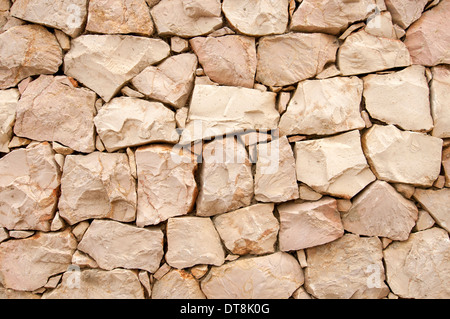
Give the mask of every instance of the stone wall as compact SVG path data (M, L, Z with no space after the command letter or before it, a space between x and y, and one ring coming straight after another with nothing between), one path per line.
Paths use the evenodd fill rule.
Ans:
M365 0L355 1L333 0L0 0L0 298L364 298L450 298L450 32L450 1Z

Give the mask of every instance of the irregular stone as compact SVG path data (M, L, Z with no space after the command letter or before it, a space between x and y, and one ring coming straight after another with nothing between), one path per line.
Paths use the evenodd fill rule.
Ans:
M61 196L58 204L60 216L64 218L71 226L81 221L93 218L108 218L126 222L134 221L136 216L136 198L135 181L131 175L127 154L111 154L95 152L86 156L74 155L67 156L65 161L63 173L61 180Z
M128 147L126 150L126 154L127 154L130 167L130 172L133 178L137 179L137 169L136 164L135 153L132 149Z
M66 156L66 155L70 155L75 151L69 147L67 147L58 143L59 142L52 142L52 147L54 151L58 154Z
M72 257L72 264L84 268L98 268L98 266L97 262L86 254L78 250L76 250Z
M14 133L19 136L28 138L33 140L48 141L56 141L76 151L87 153L93 152L95 149L94 139L95 129L93 120L96 112L95 107L96 94L88 89L82 88L76 88L67 83L69 78L62 76L55 77L46 75L42 75L36 80L30 83L25 91L22 95L17 107L16 123L14 127Z
M136 152L136 156L138 181L138 187L137 191L138 197L137 215L136 224L141 227L158 224L172 217L184 215L188 213L193 209L198 191L194 175L197 168L197 164L194 155L186 153L182 154L175 148L163 145L156 145L139 148Z
M16 137L18 136L13 136L8 146L11 150L11 148L16 148L29 145L32 141L28 139L24 138Z
M150 281L149 274L147 271L141 270L140 272L139 270L138 277L140 282L144 288L147 296L150 297L152 293L151 285Z
M188 273L183 270L173 269L163 277L155 282L153 288L152 299L207 299L201 290L200 286L196 279L192 275Z
M209 266L207 265L197 265L191 268L191 273L196 279L200 279L201 278L208 272L209 268Z
M360 135L359 130L346 133L331 137L320 139L303 141L295 143L296 171L298 180L306 184L319 193L350 199L371 182L375 180L375 177L371 171L361 148Z
M83 30L83 26L86 20L87 14L87 0L64 0L56 2L47 0L16 0L10 10L12 16L20 19L58 29L72 37L77 37Z
M450 188L446 188L439 190L430 190L421 189L417 188L415 192L413 197L421 204L424 209L426 209L435 220L437 224L449 232L450 232L450 206L448 205L450 198Z
M394 23L398 24L401 28L406 29L414 22L420 18L424 9L426 5L429 1L427 0L410 1L392 0L385 0L387 8L391 14Z
M450 138L450 109L449 105L450 97L450 67L445 65L441 65L432 68L432 72L433 78L430 85L431 99L431 110L434 121L434 128L432 132L433 136L441 138Z
M289 4L289 0L252 0L248 1L232 0L223 0L222 9L225 16L231 25L241 33L253 36L261 36L273 34L280 34L285 32L288 24L289 16L288 8Z
M22 239L30 237L35 233L34 231L16 230L13 230L9 231L9 236L12 238L18 239Z
M231 29L227 27L223 27L219 29L212 32L213 33L208 34L209 37L219 37L227 35L232 35L236 33Z
M424 66L414 65L401 71L383 75L371 74L363 78L364 82L364 94L366 109L372 117L388 124L395 124L406 130L427 132L433 128L433 121L430 110L429 88L425 74L425 70ZM383 96L382 100L379 96Z
M54 35L49 32L46 28L38 25L21 25L12 28L0 34L0 89L4 89L16 86L22 80L30 76L42 74L52 74L57 72L62 62L62 51Z
M213 81L220 84L234 86L240 86L249 88L253 88L257 65L255 39L249 37L237 35L229 35L221 37L199 37L191 39L190 43L202 66L207 76Z
M279 114L275 108L276 100L276 94L271 92L262 92L253 89L221 86L205 85L196 85L194 89L192 98L189 109L189 113L186 128L183 132L180 143L184 144L199 140L247 130L269 130L276 129L279 121Z
M45 288L49 288L51 289L56 288L60 281L62 277L62 273L61 275L57 275L50 278L49 279L47 283L44 287Z
M159 280L169 272L172 268L166 263L165 263L153 274L153 278L156 280Z
M219 0L194 0L190 1L176 0L162 0L152 8L151 13L157 29L160 36L166 36L173 35L181 37L193 37L207 34L221 27L223 22L221 15L221 5Z
M359 23L353 24L348 27L339 37L339 40L344 41L349 35L362 28L366 26L367 25L363 22L361 22Z
M177 143L179 136L176 130L175 113L160 102L151 102L146 100L128 97L119 97L113 99L102 107L94 119L95 126L103 144L109 152L113 152L123 148L137 146L149 143L160 142Z
M134 78L131 82L136 89L147 97L153 99L163 102L178 108L184 107L193 89L194 81L194 74L198 64L196 55L190 53L186 53L170 57L156 67L150 66L146 68L138 75Z
M72 232L75 237L76 237L77 241L81 241L85 233L89 227L90 225L89 221L82 221L77 224L72 228Z
M9 144L13 136L13 127L15 122L16 116L16 111L18 102L20 95L18 89L11 89L7 90L0 90L0 152L9 153Z
M23 291L33 291L44 286L47 282L49 277L65 271L71 262L72 255L75 250L77 243L71 232L68 230L62 232L42 233L40 232L31 237L24 239L7 241L0 244L0 283L6 288Z
M8 229L23 230L34 230L49 231L51 222L54 216L58 199L58 189L60 185L60 170L54 159L54 154L51 147L48 143L36 144L24 149L17 149L6 155L0 159L0 227L4 227Z
M384 284L385 277L382 259L383 258L381 241L375 237L364 238L353 234L346 234L337 240L327 244L307 249L308 262L308 266L305 270L305 287L307 292L320 299L380 299L384 297L389 293L389 288Z
M442 165L444 169L446 180L445 188L446 187L450 187L450 147L446 147L448 148L444 148L443 153L442 161Z
M340 70L336 67L336 64L332 64L324 67L323 71L316 75L316 79L322 79L331 78L336 76L340 76L341 74Z
M70 40L71 41L70 37L63 32L57 29L55 29L54 32L54 34L62 50L65 52L69 50L70 50L71 44Z
M236 141L232 136L227 138L217 138L203 147L203 163L201 167L199 184L200 188L196 206L196 211L198 216L212 216L235 210L241 207L249 206L254 195L253 179L251 167L247 152L244 146Z
M143 37L120 35L82 35L72 41L72 46L69 52L65 55L64 62L64 73L69 76L73 77L97 93L108 103L116 93L118 93L125 83L133 78L149 66L157 63L167 57L170 52L170 47L164 40Z
M434 226L435 222L434 220L428 212L424 210L419 210L418 214L418 218L416 224L414 228L415 231L422 231L430 228Z
M208 299L287 299L303 284L304 280L303 271L295 258L291 255L281 252L259 257L241 258L235 261L229 262L219 267L212 267L209 273L201 282L201 286L202 290Z
M296 134L317 135L329 135L355 129L361 129L365 127L365 123L360 114L360 107L363 90L363 81L356 77L335 77L330 79L305 81L299 83L296 91L288 106L287 110L281 117L279 126L281 135L292 135Z
M324 244L335 240L343 236L344 232L339 213L337 209L337 204L335 199L327 197L315 202L295 203L286 203L277 207L280 215L280 227L279 242L280 250L284 251L299 250Z
M396 24L394 24L394 29L396 36L397 39L399 39L403 38L406 34L405 30L404 30Z
M386 12L376 13L369 21L368 19L367 24L364 30L368 33L375 36L393 39L398 39L395 29L392 22L392 17L389 12L385 11Z
M291 100L291 94L288 92L281 92L278 97L277 104L277 109L281 116L286 110L288 105L290 100Z
M352 208L346 213L342 214L342 222L346 231L361 235L369 236L386 237L393 240L402 241L407 240L411 231L415 224L418 217L418 210L414 203L406 199L402 196L389 184L383 181L375 181L354 198Z
M180 218L169 218L167 225L167 239L168 247L165 257L168 264L173 267L178 269L187 268L199 264L210 264L218 266L223 265L225 256L221 243L220 238L210 218L192 217L182 217ZM185 234L191 234L188 236Z
M268 86L284 86L294 84L300 81L313 77L321 72L328 63L335 61L338 47L338 41L334 36L318 33L306 34L308 33L288 33L283 35L265 37L259 40L257 55L258 62L257 69L256 80ZM274 63L275 56L277 63Z
M401 131L392 125L385 126L375 125L362 136L362 143L364 152L371 167L377 178L388 182L410 184L420 186L431 186L440 174L442 147L443 143L441 139L415 132Z
M287 138L285 136L264 144L258 144L257 149L257 158L255 176L255 182L254 191L256 200L262 202L283 202L298 199L299 197L294 155Z
M176 110L175 118L177 126L177 128L185 128L188 115L189 109L188 107L183 107L181 108Z
M299 262L301 267L303 268L307 267L307 263L305 250L303 249L301 250L296 251L297 258Z
M244 255L248 254L257 255L275 252L274 246L277 240L279 225L278 221L273 214L274 204L258 204L227 213L214 217L213 222L226 248L234 254L240 255Z
M415 187L411 185L405 184L395 184L393 185L396 190L406 198L409 199L412 197L415 191Z
M299 198L303 200L312 201L316 201L322 198L324 196L321 194L316 192L308 186L304 184L301 184L299 187Z
M181 53L189 50L189 44L188 40L176 36L170 38L171 50L176 53Z
M30 292L18 291L10 289L2 288L4 287L0 286L0 299L4 300L5 299L38 299L42 298L38 295Z
M5 228L1 227L0 228L0 243L4 241L9 238L9 236L8 232Z
M447 31L450 27L450 21L448 18L450 10L450 3L447 1L441 1L437 6L425 12L418 21L409 27L407 31L404 43L408 47L413 63L428 66L434 66L439 64L450 63L450 52L448 49L448 44L450 41L450 35Z
M126 34L130 33L149 36L153 33L153 23L151 18L149 9L146 4L145 0L94 0L89 2L88 15L86 31L97 33L116 34Z
M133 89L128 86L126 86L121 89L121 93L125 96L137 98L145 98L145 95Z
M450 295L450 242L447 231L435 227L430 229L411 234L410 238L404 242L394 242L383 252L386 266L387 283L393 292L401 298L432 299L448 299Z
M338 54L338 66L344 76L353 75L375 72L399 67L403 67L411 65L411 58L407 48L402 41L373 36L365 31L360 31L350 35L340 47Z
M442 189L445 185L445 176L441 175L440 175L436 181L434 182L433 186L437 188Z
M144 229L110 220L94 220L86 232L78 246L79 250L88 254L95 260L102 269L109 270L116 268L139 269L145 270L153 273L158 269L164 253L163 248L163 232L159 229L150 228Z
M295 299L312 299L310 295L308 294L304 288L305 287L301 287L295 291L292 296Z
M78 275L71 272L65 272L62 278L62 282L56 289L44 293L42 299L144 299L144 290L140 283L137 274L133 271L125 269L116 269L108 271L93 269L80 270Z

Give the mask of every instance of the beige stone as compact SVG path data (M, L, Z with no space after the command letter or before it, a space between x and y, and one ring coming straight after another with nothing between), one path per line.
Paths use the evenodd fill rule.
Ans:
M422 231L430 228L434 226L435 222L434 220L428 212L424 210L419 210L418 214L418 218L416 224L414 228L415 231Z
M349 211L352 206L352 204L351 200L347 199L338 199L337 202L337 207L338 211L344 213Z
M435 227L430 229L411 234L410 238L404 242L393 242L384 252L384 258L386 266L386 270L387 282L392 291L401 298L430 299L448 299L450 295L450 243L448 233L441 229Z
M157 145L139 148L136 153L136 157L138 181L138 187L137 191L138 197L137 215L136 224L141 227L148 225L155 225L166 220L171 217L185 215L191 211L195 203L196 197L198 192L194 174L197 168L197 164L194 156L186 153L182 154L174 148L167 146Z
M334 36L318 33L306 34L308 33L286 33L288 34L264 37L260 39L257 52L257 57L258 61L257 68L256 80L268 86L283 86L290 85L314 76L320 73L328 63L335 61L338 47L338 41Z
M389 292L389 288L384 284L385 276L383 262L382 245L380 240L375 237L364 238L353 234L347 234L336 241L323 245L307 249L308 262L308 266L305 271L305 285L306 291L315 297L321 299L379 299L385 297Z
M350 132L327 138L297 142L295 145L295 150L297 179L306 184L318 192L324 194L328 194L346 199L350 199L376 178L371 171L361 148L360 135L359 131L352 131Z
M33 291L45 285L50 277L56 274L66 271L71 262L72 255L76 247L76 241L71 232L68 230L62 232L42 233L40 232L31 237L24 239L7 241L0 244L0 283L6 288L23 291Z
M307 267L307 263L306 254L304 249L302 249L297 251L296 250L296 255L301 267L303 268Z
M73 227L72 228L72 232L75 237L78 240L76 241L81 241L85 233L89 227L90 226L90 222L86 220L78 223Z
M82 88L75 88L68 83L68 78L64 76L55 76L43 75L29 84L26 90L22 95L17 107L16 123L14 127L14 133L19 136L41 141L55 141L60 143L67 147L80 152L89 153L95 151L95 129L93 120L95 115L95 106L96 94L88 89Z
M221 27L223 22L221 15L221 5L219 0L193 0L189 1L177 0L162 0L152 8L151 13L159 35L162 36L175 35L181 37L192 37L207 34Z
M54 159L54 153L51 147L48 143L37 143L25 149L17 149L6 155L0 159L0 227L4 227L8 229L23 230L34 230L49 231L51 223L55 213L58 199L58 191L60 184L60 170Z
M445 188L446 187L450 187L450 147L446 147L448 148L444 148L443 153L442 161L442 165L444 169L446 180Z
M343 236L344 232L337 206L336 200L328 197L315 202L294 203L288 203L278 206L278 210L280 215L280 225L279 242L280 250L285 251L298 250L325 244L335 240Z
M305 184L301 184L299 187L299 198L303 200L310 201L315 201L320 199L324 196L323 195L317 192L316 192L311 188Z
M72 257L72 264L78 266L82 268L98 268L98 266L97 262L88 255L78 250L76 250Z
M445 184L445 177L444 175L440 175L434 183L433 186L440 189L444 188Z
M393 240L400 241L407 240L411 231L415 224L418 217L418 210L414 203L406 199L402 196L389 184L383 181L375 181L354 198L352 208L346 213L342 214L342 222L346 231L361 235L369 236L386 237Z
M360 31L350 35L340 47L338 54L338 66L343 75L354 75L375 72L399 67L403 67L411 65L411 58L407 48L402 41L379 37L370 34L365 31Z
M8 232L10 233L9 234L10 238L21 239L27 238L33 236L35 232L34 231L20 230L12 230Z
M207 265L196 265L190 269L191 273L196 279L200 279L201 278L209 271L209 266Z
M275 245L277 238L279 227L278 221L273 214L274 204L257 204L231 212L214 217L213 222L226 248L234 254L240 255L244 255L248 254L257 255L275 252Z
M152 299L207 299L201 290L200 286L196 279L192 275L188 273L183 270L173 269L163 277L155 282L153 288Z
M177 126L177 128L185 128L188 115L189 111L189 108L187 107L183 107L181 108L176 110L175 118Z
M385 126L375 125L362 136L362 143L364 152L371 167L377 178L388 182L410 184L420 186L431 186L438 177L440 172L441 163L442 147L443 143L441 139L433 137L420 133L405 131L401 131L392 125Z
M168 246L165 258L168 264L173 267L179 269L186 268L200 264L210 264L218 266L222 265L225 257L220 238L210 218L194 217L169 218L167 225L167 240Z
M288 106L287 110L281 117L279 125L281 135L305 134L308 135L328 135L351 130L364 128L365 124L360 113L360 107L363 90L363 83L358 77L335 77L330 79L318 80L310 80L299 83L296 91Z
M11 150L11 148L16 148L29 145L32 141L28 139L24 138L16 137L18 136L13 136L8 146Z
M9 145L11 140L13 136L13 127L15 122L17 106L20 95L18 89L10 89L8 90L0 90L0 152L6 153L9 152Z
M396 190L406 198L409 199L412 197L415 191L415 187L411 185L405 184L395 184L393 185Z
M234 86L240 86L249 88L253 88L257 65L255 39L250 37L235 35L229 35L221 37L198 37L190 40L191 46L198 57L201 65L202 65L207 76L213 81L220 84Z
M71 44L71 38L63 32L57 29L55 29L54 32L54 34L62 50L65 52L69 50L70 50Z
M4 300L9 299L41 299L40 295L35 294L30 292L18 291L11 289L7 289L1 286L0 287L0 299Z
M367 20L367 24L364 30L368 33L375 36L393 39L398 39L397 34L392 21L392 17L389 12L385 11L380 13L375 14L372 18Z
M94 0L89 1L88 16L86 28L87 31L96 33L117 34L126 34L130 33L149 36L153 33L153 23L150 15L150 11L145 1L146 0Z
M446 138L450 137L450 73L450 67L445 65L441 65L432 68L432 72L433 78L430 85L431 101L431 110L434 121L434 128L432 132L433 137Z
M291 99L291 94L288 92L280 92L277 102L277 110L279 111L280 115L284 114Z
M124 96L138 98L145 98L145 95L133 89L128 86L126 86L121 89L121 92Z
M268 255L259 257L240 258L236 260L219 267L212 267L209 273L201 282L201 286L202 290L208 299L287 299L303 284L304 280L303 272L295 257L286 253L280 252Z
M185 106L193 88L194 82L194 74L198 64L196 55L190 53L184 53L170 57L156 67L150 66L144 69L140 74L133 78L131 82L137 90L149 98L154 99L178 108Z
M159 280L169 272L172 268L166 263L165 263L153 274L153 278L156 280Z
M137 75L150 65L156 64L168 56L170 52L170 46L162 40L158 39L134 36L118 35L82 35L72 41L72 46L69 52L65 55L64 62L64 73L69 76L73 77L97 93L108 103L114 95L118 93L125 83Z
M144 288L146 293L146 296L150 297L152 293L152 291L149 274L147 271L142 270L138 272L138 277L141 284Z
M136 198L135 181L131 175L127 154L110 154L95 152L86 156L74 155L67 156L65 161L63 173L61 180L61 196L58 204L60 216L63 218L71 225L75 224L81 221L93 218L108 218L126 222L134 221L136 216Z
M289 0L251 0L247 1L235 0L224 0L222 6L223 13L231 25L241 33L253 36L260 36L274 34L280 34L285 32L288 24L289 16L288 10Z
M113 152L123 148L137 146L150 143L158 142L177 143L179 136L176 130L175 113L160 102L153 102L141 99L126 97L118 97L105 104L100 110L94 120L97 131L105 147L109 152Z
M42 74L52 74L58 71L58 69L62 62L62 51L54 35L49 32L46 28L38 25L19 25L11 28L5 32L0 34L0 89L4 89L16 86L22 80L30 76Z
M426 209L435 220L437 224L449 232L450 232L450 207L449 203L450 199L450 188L445 188L440 190L436 190L428 189L430 190L421 189L417 188L415 192L413 197L421 204L424 209Z
M219 37L227 35L231 35L236 34L233 30L227 27L223 27L221 28L216 30L209 34L207 35L210 37Z
M429 1L427 0L405 1L399 0L385 0L387 8L391 14L394 23L398 24L401 28L406 29L414 22L420 18L424 9L426 5Z
M189 41L185 39L175 36L170 38L171 50L176 53L181 53L189 50Z
M312 299L310 295L307 293L304 287L301 287L295 291L292 296L295 299Z
M8 232L5 228L1 227L0 228L0 243L4 241L9 238L9 236Z

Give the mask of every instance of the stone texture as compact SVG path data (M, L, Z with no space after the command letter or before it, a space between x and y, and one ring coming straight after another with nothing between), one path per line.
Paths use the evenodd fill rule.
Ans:
M401 0L385 0L386 6L392 16L393 22L400 26L401 28L406 29L414 22L420 18L424 10L426 5L430 1L426 0L405 1Z
M50 277L56 274L66 271L71 262L72 255L76 247L76 240L68 229L62 232L44 233L39 232L33 236L26 239L14 240L7 241L0 244L0 283L6 288L22 291L33 291L45 285Z
M189 113L186 128L183 132L180 143L183 144L198 140L242 131L247 129L254 130L269 130L276 129L279 119L279 114L275 108L276 100L276 94L271 92L262 92L258 90L245 88L205 85L196 85L194 89L192 98L189 109Z
M384 283L385 277L382 259L383 258L381 241L375 237L364 238L351 234L347 234L336 241L323 245L307 249L308 265L305 271L305 287L307 292L320 299L379 299L387 296L389 289Z
M425 74L425 66L414 65L401 71L384 75L372 74L364 77L364 94L366 109L372 118L382 121L388 124L395 124L406 130L429 132L433 127L433 120L431 116L430 106L429 89L427 80Z
M200 286L196 279L190 274L182 270L173 269L163 277L155 282L153 288L152 299L207 299L203 293L200 288Z
M67 156L65 161L63 173L61 180L61 196L59 202L59 214L63 218L71 225L75 224L81 221L93 218L108 218L126 222L130 222L135 220L136 212L136 201L135 180L131 177L127 154L110 154L95 152L86 156L74 155Z
M411 65L411 58L407 48L402 41L379 37L374 36L364 31L360 31L350 35L340 47L338 54L338 66L343 75L354 75L375 72L399 67L403 67Z
M241 255L251 254L258 255L275 252L274 246L277 240L279 225L278 221L273 214L274 204L257 204L231 212L214 217L213 222L226 248L234 254Z
M294 203L286 203L278 206L278 211L280 215L280 225L279 242L280 250L285 251L298 250L326 244L339 238L344 235L344 230L339 213L337 209L337 203L335 199L327 197L315 202Z
M102 269L109 270L116 268L139 269L145 270L153 273L158 269L164 253L163 248L163 232L159 229L144 229L110 220L94 220L86 232L78 246L78 249L90 255L98 264Z
M392 125L386 126L374 125L371 129L362 136L362 143L364 152L371 167L377 178L388 182L409 184L421 186L431 186L438 177L440 172L443 140L420 133L401 131Z
M225 256L221 243L220 238L210 218L194 217L180 217L178 218L169 218L167 225L167 239L168 247L165 257L168 264L173 267L178 269L187 268L199 264L210 264L218 266L223 265Z
M188 53L177 55L170 57L156 67L150 66L144 69L140 74L133 78L131 82L136 89L147 97L153 99L166 103L177 108L184 107L193 89L194 81L194 74L198 64L197 57L193 54Z
M376 181L369 186L354 198L352 208L346 213L342 214L342 222L346 231L361 235L370 236L385 237L393 240L402 241L407 240L411 231L415 224L418 217L418 210L413 202L406 199L402 196L389 184L383 181Z
M159 35L161 36L174 35L182 37L191 37L208 34L222 26L221 5L219 0L194 0L190 1L180 0L162 0L157 5L152 8L151 13Z
M34 23L41 24L60 30L72 37L78 36L83 30L83 26L86 20L87 12L87 0L64 0L55 2L50 0L16 0L11 8L11 16Z
M296 165L297 179L306 184L318 192L348 199L353 197L367 185L376 178L371 171L361 148L360 135L358 131L352 131L350 132L327 138L297 142L295 146Z
M152 102L140 99L129 97L118 97L105 104L100 110L94 120L97 131L106 149L111 152L128 147L137 146L149 143L159 142L177 143L179 136L176 130L175 113L160 102Z
M164 221L171 217L185 215L191 211L195 203L196 197L198 192L194 174L197 168L197 164L194 156L187 153L181 153L176 148L160 145L141 147L136 152L136 157L138 181L138 188L137 192L138 196L137 217L136 224L142 227L148 225L154 225Z
M285 136L265 144L258 144L257 149L257 158L255 176L255 184L254 191L256 200L262 202L283 202L298 199L299 197L294 155L291 147L286 137Z
M98 265L95 260L93 260L90 256L78 250L73 254L72 259L72 264L78 266L82 268L98 268Z
M73 273L69 272L63 273L62 282L56 289L44 293L42 299L144 299L144 291L139 281L137 274L131 270L121 269L116 269L108 271L93 269L86 269L80 271L79 278L79 288L73 288L73 285L77 284Z
M5 153L9 152L9 144L12 138L13 134L13 127L15 122L16 116L17 103L19 99L20 95L18 89L10 89L8 90L0 90L0 151Z
M223 13L233 28L234 28L241 33L253 36L261 36L273 34L280 34L286 31L289 18L289 14L288 10L289 0L251 0L247 1L235 0L224 0L222 6Z
M385 11L386 12L376 13L369 21L368 19L367 24L364 30L368 33L375 36L393 39L401 39L397 35L396 30L392 22L392 17L389 12Z
M201 281L201 287L208 299L287 299L303 284L304 280L303 271L295 258L291 255L282 252L279 252L265 256L257 257L241 258L235 261L230 262L220 267L213 267L205 278Z
M11 28L5 32L0 34L0 89L4 89L16 86L22 80L30 76L42 74L52 74L58 71L58 69L62 62L62 51L54 35L49 32L46 28L36 25L19 25Z
M0 299L4 301L4 300L9 299L22 299L20 300L27 299L40 299L41 297L37 294L35 294L30 292L18 291L10 289L2 288L4 287L0 286Z
M450 10L450 1L441 1L438 5L424 13L420 19L410 26L406 33L406 37L404 42L410 52L413 63L428 66L433 66L444 63L450 63L450 52L448 49L448 44L450 41L450 35L447 31L450 27L450 21L448 18Z
M427 230L411 234L409 240L404 242L395 242L388 246L384 253L384 257L386 265L386 270L387 282L394 293L402 298L431 299L448 299L450 295L450 243L448 235L444 230L435 227Z
M220 84L234 86L240 86L249 88L253 88L257 65L255 39L250 37L235 35L229 35L221 37L197 37L190 40L190 44L198 58L207 76L213 81Z
M197 216L212 216L250 205L254 193L253 178L250 163L247 152L244 146L236 141L232 136L231 138L217 139L205 145L203 149L203 163L200 170L199 193L197 200L196 210Z
M434 121L434 128L432 132L433 136L441 138L450 138L450 67L445 65L441 65L432 68L432 72L433 78L430 84L431 102L431 110Z
M279 126L281 135L305 134L308 135L327 135L357 129L361 129L365 127L365 123L360 114L360 107L363 89L363 83L358 77L335 77L330 79L305 81L299 83L297 89L288 106L287 110L281 117Z
M80 152L89 153L95 150L95 141L94 136L95 130L93 120L96 112L95 107L96 94L88 89L73 87L67 77L63 76L55 76L43 75L29 84L22 95L17 107L16 123L14 129L14 133L19 136L35 140L46 141L56 141L72 149Z
M37 143L25 149L14 150L0 159L0 226L8 229L23 230L34 230L49 231L51 223L55 213L58 199L58 191L60 184L60 170L54 159L54 153L51 147L48 143L37 144Z
M66 75L73 77L97 93L108 103L116 93L118 93L125 83L137 75L147 67L159 62L168 56L170 52L170 46L162 40L142 37L119 35L82 35L72 41L72 45L70 51L65 55L64 62L64 71Z
M449 204L450 198L450 189L446 188L439 190L427 190L417 188L413 196L422 206L425 209L430 213L435 220L437 224L449 232L450 232L450 208Z
M418 214L418 218L416 224L414 228L415 231L420 231L428 229L434 226L435 225L435 221L427 211L423 210L419 210Z
M268 86L284 86L294 84L300 81L313 77L321 72L327 63L334 62L336 58L336 52L338 48L338 44L337 40L334 36L318 33L307 34L305 33L286 33L288 34L260 38L257 54L258 63L257 68L256 80Z
M299 187L299 198L303 200L310 201L315 201L320 199L324 196L323 195L317 192L316 192L308 186L304 184L301 184Z
M442 163L445 173L446 180L445 187L450 187L450 147L448 147L443 150L443 158Z
M88 16L86 28L87 31L96 33L117 34L126 34L130 33L149 36L153 33L153 23L150 15L150 11L145 1L146 0L94 0L89 1Z

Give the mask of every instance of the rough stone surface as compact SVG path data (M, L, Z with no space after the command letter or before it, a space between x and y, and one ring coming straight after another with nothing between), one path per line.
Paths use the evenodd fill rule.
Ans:
M397 0L385 0L386 6L390 13L391 13L393 22L400 26L401 28L406 29L414 22L420 18L424 10L426 5L430 1L426 0L407 1Z
M449 203L450 197L450 189L446 188L439 190L426 190L417 188L413 196L422 206L425 209L429 212L436 221L437 224L449 232L450 232L450 207Z
M198 282L192 275L188 273L183 270L173 269L159 280L156 281L153 286L152 299L207 299L201 290Z
M434 226L435 225L435 221L427 211L423 210L419 210L418 214L418 218L416 224L414 228L414 230L419 231L425 230L430 228Z
M450 67L446 65L441 65L432 68L432 74L433 78L430 84L431 102L431 110L434 121L434 128L432 132L433 136L441 138L450 138L450 74Z
M442 162L445 174L446 180L445 186L448 187L450 187L450 147L448 147L443 150L443 158Z
M8 90L0 90L0 151L5 153L9 152L9 144L12 138L13 134L13 127L15 122L16 116L17 103L19 99L20 95L18 89L10 89Z

